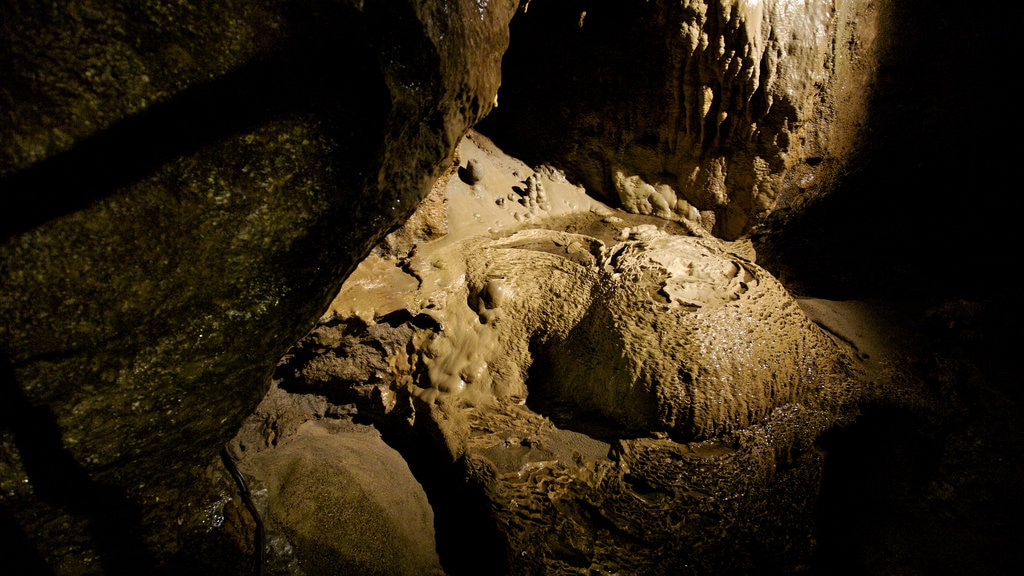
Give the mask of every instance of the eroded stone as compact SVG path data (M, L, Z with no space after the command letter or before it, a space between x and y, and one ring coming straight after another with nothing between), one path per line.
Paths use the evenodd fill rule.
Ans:
M689 0L626 3L534 2L513 20L514 37L505 60L508 72L502 90L502 106L479 127L527 162L554 162L593 193L632 212L676 219L699 219L720 238L739 239L773 210L820 195L854 150L864 126L874 77L879 10L877 3L849 2L828 3L779 0Z
M475 133L459 147L484 165L487 177L473 186L451 178L446 195L463 197L459 211L488 210L491 220L450 218L451 233L445 238L421 242L391 267L415 282L399 282L397 291L368 282L389 260L377 255L366 276L354 275L340 292L334 313L298 347L279 372L284 390L316 392L354 404L380 426L440 448L443 464L460 466L469 482L466 502L484 497L487 517L498 529L508 574L586 569L614 573L673 574L686 564L709 572L731 565L749 568L754 560L744 555L750 541L725 535L758 532L757 526L780 511L764 509L764 502L778 501L796 511L784 527L757 540L780 555L779 566L796 567L808 557L788 545L807 529L812 507L806 498L821 482L821 460L813 446L816 436L839 420L858 388L847 348L810 322L782 286L747 256L751 251L713 239L699 226L686 227L614 210L595 201L582 215L578 209L523 225L513 216L519 208L492 202L532 177L545 191L549 212L578 193L550 171L534 171L524 179L522 168ZM375 305L361 313L350 301L363 298Z
M289 539L304 574L356 573L371 575L442 576L444 572L437 557L434 534L434 515L423 489L413 476L401 455L387 445L373 427L352 425L334 430L322 420L310 420L300 425L292 435L281 439L281 443L246 460L246 469L254 479L252 490L266 490L265 519Z

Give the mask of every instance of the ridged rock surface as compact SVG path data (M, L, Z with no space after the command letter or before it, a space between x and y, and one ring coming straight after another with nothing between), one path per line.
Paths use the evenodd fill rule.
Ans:
M555 411L575 414L576 421L607 422L622 434L667 433L683 441L707 439L757 423L775 408L844 381L848 358L832 336L810 321L783 286L760 266L694 225L690 228L648 217L627 223L548 168L518 166L482 136L472 131L459 147L460 158L484 175L473 183L451 177L446 188L450 234L440 239L417 242L405 256L375 252L349 279L331 308L342 319L357 315L372 326L387 316L392 324L410 318L417 329L408 334L409 346L389 352L388 369L377 368L360 377L344 377L347 382L371 382L370 372L386 372L407 383L407 391L384 390L381 395L412 396L428 405L448 399L473 405L525 400ZM315 358L309 366L339 372Z
M409 231L400 231L371 255L349 279L319 325L286 356L277 373L276 398L319 398L323 406L296 417L297 410L264 410L239 433L245 467L256 477L272 474L258 449L270 442L288 446L297 420L308 418L331 425L356 413L384 429L416 467L435 504L440 558L451 574L714 574L793 573L811 561L814 504L822 477L822 455L812 446L823 432L840 421L865 391L853 356L843 343L811 321L780 283L745 255L742 245L721 242L699 229L612 209L585 196L550 167L530 168L503 154L473 130L458 148L463 178L450 178L446 187L448 235L408 243ZM416 230L440 215L433 200L409 224ZM465 540L486 553L469 563L464 561ZM310 513L303 521L316 525L319 516Z
M537 387L547 400L569 410L595 413L615 423L625 435L664 431L681 440L707 439L757 423L778 406L797 401L820 387L835 386L843 357L832 338L811 322L780 283L756 264L723 251L713 242L667 234L651 226L632 231L630 239L611 247L585 315L564 340L538 345Z
M724 251L716 241L660 231L652 224L608 230L628 236L608 246L594 236L539 229L524 230L498 240L472 239L435 252L422 245L409 265L418 273L421 289L408 297L411 313L432 317L439 327L435 334L425 332L410 345L419 350L403 363L413 368L416 397L430 403L449 395L475 403L524 399L551 411L575 414L576 421L608 422L623 434L667 433L684 441L705 439L752 425L766 416L772 409L842 381L844 355L832 338L811 322L779 283L756 264Z
M508 88L501 92L501 107L480 127L509 152L529 162L551 162L564 169L570 179L633 212L683 219L696 210L704 226L720 238L739 238L777 207L801 202L819 192L846 160L865 122L865 108L874 71L874 41L878 15L874 4L849 1L733 0L583 1L555 2L538 0L527 3L513 22L513 40L505 60ZM523 116L536 119L529 124L518 121Z
M308 331L354 266L386 232L407 217L444 169L461 134L490 110L497 91L514 2L313 2L148 2L135 6L78 1L34 6L4 2L0 40L0 188L2 192L0 255L0 352L3 356L3 407L0 446L0 500L10 561L64 574L103 572L145 573L180 562L180 570L201 570L187 535L203 528L198 471L208 464L267 390L271 370L290 345Z

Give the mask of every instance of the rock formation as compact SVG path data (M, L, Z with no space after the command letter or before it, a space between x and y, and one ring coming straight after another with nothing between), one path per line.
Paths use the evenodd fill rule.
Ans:
M340 431L325 428L321 420L302 423L288 443L277 450L263 452L252 459L251 468L254 479L266 487L267 508L273 512L266 519L282 528L295 552L296 562L306 574L398 574L412 576L444 575L435 548L434 517L426 495L401 455L383 441L379 433L371 426L353 426Z
M514 2L254 2L233 3L150 2L134 7L71 2L51 6L5 3L1 9L0 158L3 234L0 256L0 348L3 355L3 431L0 440L0 485L5 527L33 545L11 547L16 560L66 574L98 571L145 573L196 554L189 534L198 530L206 495L197 485L198 475L265 394L272 369L288 347L309 330L349 272L388 230L405 219L452 161L451 154L463 132L487 113L494 103Z
M1016 105L1004 82L1014 19L993 12L918 0L457 0L392 0L96 3L76 0L60 3L5 2L0 8L0 536L6 569L59 574L250 574L256 561L271 574L332 573L344 568L370 574L703 574L1008 572L1019 544L1021 440L1013 350L1015 284L1002 278L1014 227L1006 189L1018 179L1012 148L1000 147Z
M817 194L849 157L864 126L868 87L874 78L878 8L873 3L748 0L621 2L577 0L569 2L529 2L512 23L513 39L504 63L508 73L500 107L481 127L513 154L531 162L553 162L592 192L633 211L683 219L698 211L705 226L719 237L735 239L748 232L771 211Z
M808 501L794 494L814 494L822 469L808 443L840 420L862 390L848 347L813 323L779 283L738 249L713 238L697 225L690 228L614 210L586 196L552 168L531 169L504 155L483 136L472 131L459 147L459 157L483 176L473 182L451 177L445 188L449 234L407 244L405 255L390 250L400 242L387 241L351 275L320 324L286 356L275 376L278 386L236 438L243 466L258 480L269 476L303 444L302 426L342 427L353 412L378 424L408 454L430 454L419 474L428 485L434 469L453 466L467 485L450 507L485 499L487 512L475 512L499 533L474 545L494 550L482 565L463 566L449 543L464 531L445 520L437 542L450 573L559 573L581 568L611 573L673 574L685 563L706 570L796 569L811 548L787 545L813 516ZM755 527L773 513L762 508L762 497L791 509L792 521L770 537ZM767 564L740 553L750 540L709 534L749 532L778 556ZM292 507L270 500L262 514L272 519ZM410 222L415 229L435 212L429 202ZM792 472L777 473L782 458L797 459ZM292 523L271 526L287 539ZM333 529L311 513L305 523ZM279 409L286 401L315 409Z

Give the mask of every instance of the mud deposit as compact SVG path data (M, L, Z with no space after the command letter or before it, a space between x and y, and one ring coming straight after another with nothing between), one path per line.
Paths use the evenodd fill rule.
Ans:
M366 574L621 574L638 575L810 573L842 565L845 541L869 547L868 539L856 540L843 520L863 512L845 506L854 478L871 476L870 460L853 448L865 436L890 447L878 452L897 459L905 449L921 466L936 441L921 436L910 419L875 416L859 422L862 408L909 382L895 334L868 304L796 299L760 265L748 244L720 242L701 227L699 215L676 209L671 218L630 214L597 202L550 167L530 167L502 153L485 136L472 132L460 143L458 160L407 226L388 237L348 280L318 326L282 360L269 395L233 441L233 453L250 479L268 525L268 571L289 574L357 570ZM906 411L919 415L928 395L906 394Z

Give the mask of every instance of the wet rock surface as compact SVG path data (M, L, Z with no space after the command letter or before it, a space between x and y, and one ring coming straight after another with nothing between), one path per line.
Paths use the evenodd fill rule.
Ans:
M876 65L875 43L880 11L878 3L759 1L746 0L625 2L577 0L566 2L527 1L512 23L513 39L503 65L507 71L501 105L479 128L501 141L509 152L532 163L552 162L593 193L632 212L684 219L698 215L705 227L726 240L740 238L775 209L803 203L829 188L831 177L841 170L865 126L865 112Z
M136 7L75 2L44 6L4 3L2 10L0 165L2 240L0 247L0 351L3 357L3 430L0 440L0 480L5 532L34 543L9 549L16 561L62 573L151 573L182 562L192 571L203 570L192 539L206 532L204 509L226 484L207 486L197 479L266 392L273 367L330 302L341 282L387 231L408 216L445 168L461 134L491 108L497 89L513 3L315 2L233 3L152 2Z
M526 574L861 574L1012 573L1024 506L1017 486L1024 470L1016 371L1017 289L1002 273L1013 260L1015 150L1004 144L1016 105L1006 83L1014 19L948 2L519 2L499 110L487 128L529 163L509 157L474 132L449 156L464 131L493 107L511 2L313 2L204 3L5 3L0 9L0 228L0 385L0 537L7 571L45 574L254 573L254 559L274 574L332 573L345 564L369 573ZM234 433L230 448L263 521L257 522L215 450ZM406 227L377 242L430 191Z
M985 347L986 306L964 300L929 309L883 301L795 300L758 266L750 245L717 241L695 227L614 210L582 196L551 167L532 168L503 154L489 140L472 131L459 147L460 164L474 160L485 176L474 184L453 177L446 182L446 212L429 203L427 221L448 214L447 234L411 242L404 257L386 240L353 274L316 328L285 357L275 375L277 383L264 405L292 406L261 412L235 438L243 446L254 438L285 445L302 422L372 423L406 459L434 506L437 552L446 574L673 574L882 573L895 567L914 573L1004 566L1017 497L998 496L1020 471L1020 460L993 457L1012 453L1020 437L1003 433L1014 402L998 385L999 372L978 365L968 348ZM710 346L696 335L716 327L736 329L713 340L733 354L770 337L772 379L742 372L760 366L704 365L715 351L690 359L685 350ZM762 326L780 330L766 337L734 317L695 329L648 333L647 310L654 312L660 326L740 304L753 315L758 306L742 299L760 291L768 302ZM705 427L673 427L653 405L718 390L734 390L714 403ZM674 374L687 367L714 375L669 395L644 386L643 371L659 367L658 358L671 359ZM619 386L606 404L595 401L620 372L635 375L634 387ZM734 373L765 396L741 396L722 379ZM532 175L545 191L547 212L530 202L526 182ZM595 309L612 309L620 296L619 323L590 321ZM618 342L615 352L587 349L581 335ZM628 354L630 334L660 343ZM258 460L241 453L241 463L255 478L260 474ZM559 371L577 378L571 390L562 387ZM970 470L989 461L984 479ZM993 497L1007 506L985 512ZM982 422L972 416L979 409L992 416ZM483 552L469 560L466 547Z
M844 419L843 409L853 406L863 387L852 351L812 321L766 272L709 236L677 226L672 233L659 229L652 219L614 211L592 200L587 212L568 219L537 210L526 225L514 216L532 207L525 183L522 202L508 202L508 193L534 176L550 208L578 198L579 191L548 169L531 173L474 132L459 147L459 157L482 166L489 179L484 186L452 177L446 186L447 198L470 195L460 209L500 208L493 218L468 219L469 233L450 220L448 236L417 243L404 258L373 254L346 283L328 314L285 358L276 373L275 398L319 398L316 410L262 411L260 423L244 427L235 441L288 447L305 420L327 422L339 417L372 422L407 456L436 506L440 560L449 574L474 573L482 567L459 562L459 528L438 507L462 506L490 531L479 546L492 551L484 571L509 574L601 572L655 574L796 570L811 565L813 547L806 545L824 461L814 439ZM445 501L437 474L448 466L466 487L457 500ZM389 262L395 272L413 277L414 283L369 284ZM268 474L260 455L243 454L240 466L257 478ZM281 502L268 501L266 515L274 522Z

